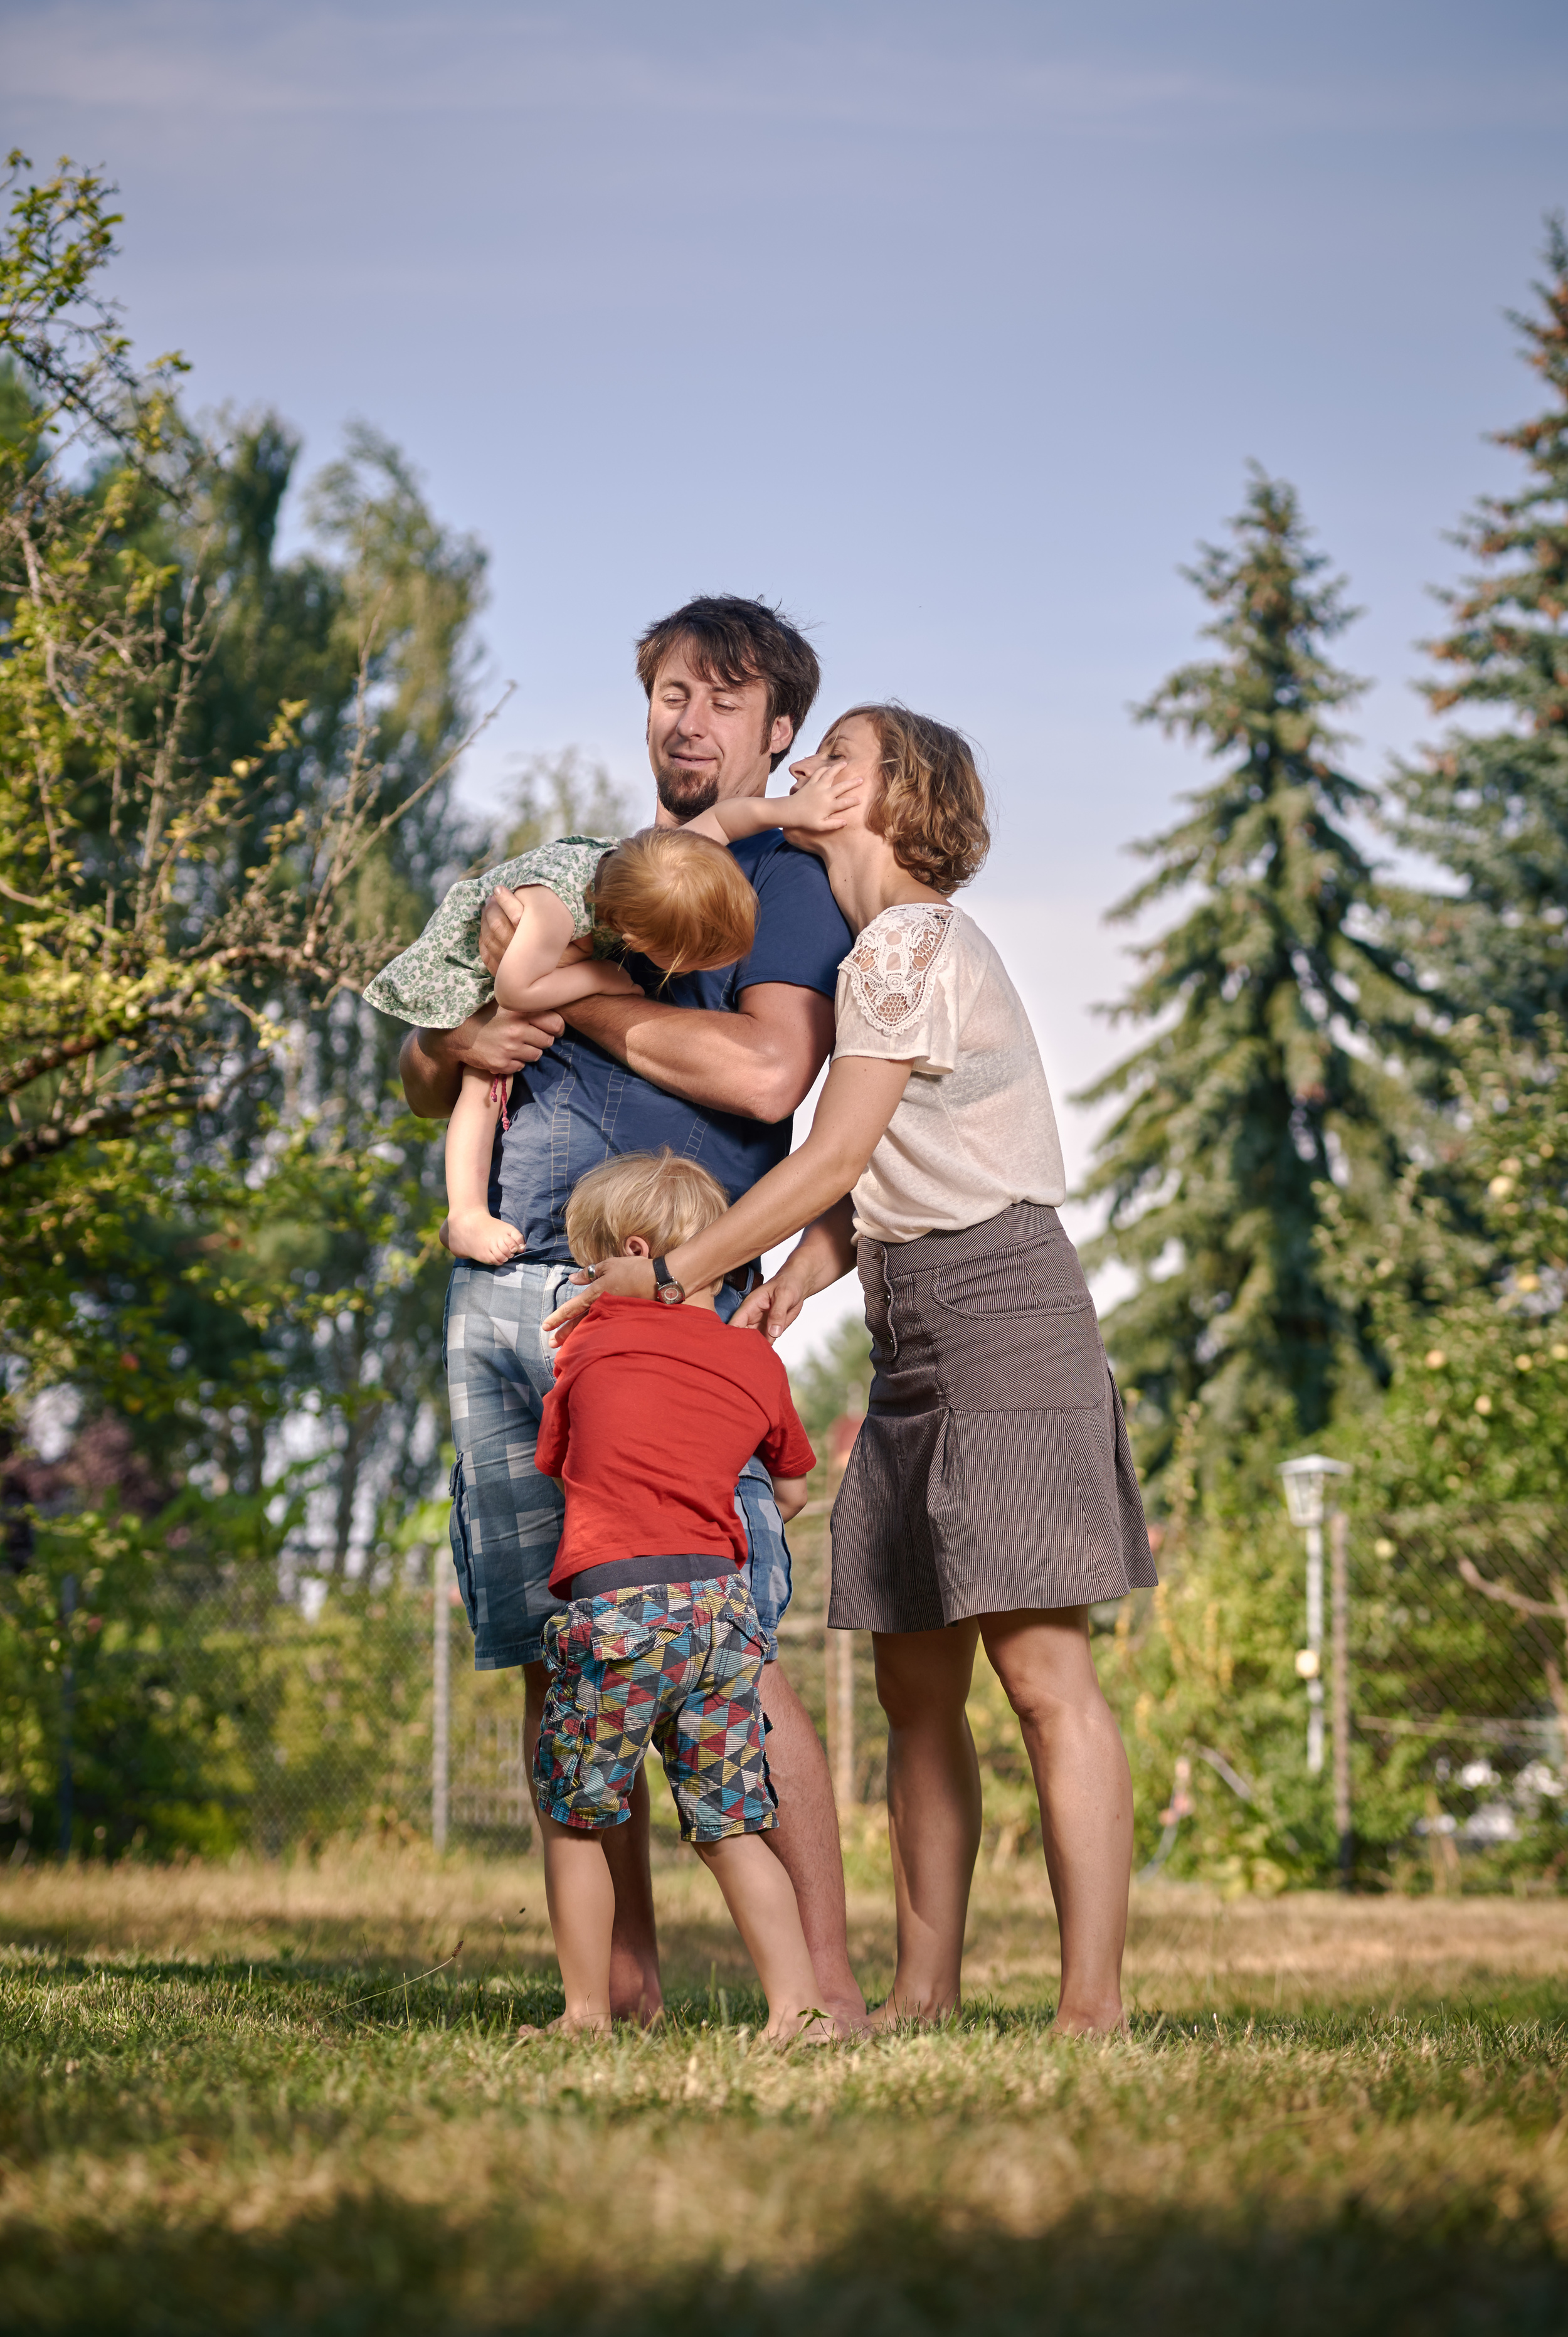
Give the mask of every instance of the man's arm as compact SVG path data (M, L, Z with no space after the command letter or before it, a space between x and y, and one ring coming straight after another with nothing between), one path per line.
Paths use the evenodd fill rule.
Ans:
M504 1079L536 1061L564 1029L560 1014L547 1013L531 1017L500 1009L492 1002L463 1023L449 1031L410 1029L400 1049L399 1071L408 1108L420 1118L448 1118L460 1094L463 1068L471 1068Z
M783 983L757 983L741 992L736 1012L678 1007L642 998L590 998L566 1009L568 1022L649 1081L697 1105L771 1123L786 1119L802 1103L831 1048L834 1031L834 1001L815 990Z

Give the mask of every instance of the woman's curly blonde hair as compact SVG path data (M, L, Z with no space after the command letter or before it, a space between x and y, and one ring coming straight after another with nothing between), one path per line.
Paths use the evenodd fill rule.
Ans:
M858 717L872 723L881 743L884 786L880 799L867 808L866 826L888 843L900 867L943 894L951 894L974 879L984 864L991 844L985 790L969 742L956 730L894 702L858 705L839 718L839 724Z

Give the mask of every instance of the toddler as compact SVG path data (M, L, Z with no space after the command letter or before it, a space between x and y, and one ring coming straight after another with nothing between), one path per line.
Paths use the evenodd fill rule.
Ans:
M746 1530L734 1508L735 1478L754 1452L768 1469L783 1519L798 1512L815 1456L796 1415L783 1366L761 1334L728 1328L714 1311L716 1284L677 1303L606 1297L564 1343L544 1411L535 1464L564 1482L566 1519L550 1588L569 1604L544 1627L549 1684L532 1774L543 1831L548 1908L565 1992L564 2030L607 2032L613 1894L601 1835L628 1819L634 1780L652 1743L661 1755L684 1836L714 1873L767 1994L770 2038L838 2033L815 2008L816 1984L790 1878L760 1836L777 1824L759 1699L765 1643L749 1589ZM587 1266L613 1256L659 1256L723 1215L727 1197L710 1173L666 1150L612 1159L578 1181L564 1222L573 1257Z
M680 828L649 828L623 840L575 836L559 839L455 885L416 941L375 977L363 994L373 1006L419 1026L454 1029L495 997L502 1006L528 1015L559 1010L594 993L641 994L614 953L624 950L645 957L667 975L721 968L747 956L755 935L756 895L725 846L771 826L810 835L838 826L850 787L832 768L787 798L745 798L718 804ZM446 1135L447 1246L454 1255L495 1266L521 1251L523 1234L490 1212L488 1194L495 1124L508 1083L466 1069ZM514 893L522 914L493 982L478 950L484 903L497 886Z

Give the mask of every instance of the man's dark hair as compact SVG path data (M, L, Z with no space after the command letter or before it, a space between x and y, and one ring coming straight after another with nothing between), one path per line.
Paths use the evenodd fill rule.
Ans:
M637 643L637 673L650 700L661 665L678 645L685 648L696 671L706 680L738 688L749 680L762 680L769 689L764 736L780 715L789 719L793 747L820 686L818 659L801 631L782 612L761 601L732 596L699 596L646 629ZM769 758L774 769L790 749L787 748Z

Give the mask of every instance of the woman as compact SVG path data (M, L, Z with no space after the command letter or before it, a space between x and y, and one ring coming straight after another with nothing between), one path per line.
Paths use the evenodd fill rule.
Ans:
M798 786L858 780L838 828L811 838L857 943L839 973L835 1051L809 1136L711 1227L661 1260L609 1260L557 1324L603 1292L679 1299L806 1227L786 1266L736 1316L777 1338L807 1298L858 1263L874 1346L871 1401L833 1512L832 1627L872 1631L878 1696L889 1723L888 1802L898 1920L897 1970L882 2019L940 2018L959 2003L962 1941L982 1815L978 1766L964 1709L980 1638L1020 1720L1036 1784L1063 1951L1058 2029L1102 2033L1122 2025L1120 1975L1132 1859L1132 1785L1125 1754L1089 1654L1087 1608L1156 1580L1122 1413L1077 1257L1055 1214L1065 1183L1051 1100L1030 1026L995 949L949 896L979 870L988 846L984 791L967 745L956 732L894 706L866 706L839 719L816 755L792 767Z

